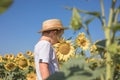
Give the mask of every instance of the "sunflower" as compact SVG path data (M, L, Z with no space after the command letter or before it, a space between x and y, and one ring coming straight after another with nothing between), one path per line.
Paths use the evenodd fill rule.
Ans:
M78 39L82 39L85 38L85 34L83 32L78 34Z
M33 54L31 51L27 51L26 53L28 56L32 56Z
M34 56L33 52L30 56L30 57L34 57Z
M90 43L88 39L86 38L84 33L82 33L78 35L75 41L76 41L77 46L78 46L84 50L87 50L89 46Z
M7 54L5 54L4 57L5 59L9 59L11 57Z
M14 62L17 62L20 58L17 56L14 58Z
M0 58L0 62L3 62L3 59L1 55Z
M55 50L57 55L58 60L61 61L66 61L71 57L74 55L75 50L70 41L69 40L61 39L60 42L54 45L55 46Z
M86 61L86 63L95 62L96 62L96 59L94 58L87 58Z
M19 52L17 55L18 58L23 58L24 56L22 52Z
M12 62L9 62L4 65L5 69L9 71L13 71L16 67L16 64Z
M35 66L35 62L31 62L30 65L31 66L35 69L36 67Z
M14 55L12 54L10 54L9 57L12 61L14 59Z
M36 74L33 72L32 72L28 74L27 73L26 78L28 80L36 80Z
M24 70L24 69L28 68L29 64L30 64L28 59L24 58L19 58L19 60L17 62L19 68Z
M117 64L115 68L115 70L120 72L120 64Z
M104 62L103 61L102 59L94 58L87 58L86 61L87 64L90 64L90 68L94 69L95 68L102 65L100 64Z
M91 54L98 53L97 48L97 46L95 44L90 47L90 52Z

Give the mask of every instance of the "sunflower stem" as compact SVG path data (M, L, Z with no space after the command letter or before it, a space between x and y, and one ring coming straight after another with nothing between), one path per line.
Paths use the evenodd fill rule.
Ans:
M118 16L120 11L120 7L119 5L118 10L117 8L114 12L115 15L113 24L116 24L118 20ZM114 30L111 34L112 36L111 40L112 39L111 41L113 44L114 40L116 31L115 33Z
M104 8L103 0L100 0L101 8L102 13L102 17L103 27L102 25L103 29L104 29L106 25L106 20Z
M118 18L120 11L120 7L119 5L118 9L116 9L115 13L114 24L116 24L118 20Z
M107 42L106 40L106 47L108 48L110 46L111 42L111 38L110 34L111 30L110 31L111 27L113 18L114 7L116 2L116 0L112 0L112 5L110 11L109 17L108 26L105 30L105 34ZM107 51L106 64L106 80L113 80L112 76L113 78L112 71L111 72L112 68L111 62L112 60L110 52Z
M104 75L102 74L101 73L100 80L104 80Z

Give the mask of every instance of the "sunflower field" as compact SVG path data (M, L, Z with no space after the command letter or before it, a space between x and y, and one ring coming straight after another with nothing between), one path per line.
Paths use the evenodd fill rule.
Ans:
M0 56L0 80L36 80L35 66L34 61L34 57L32 52L31 51L27 51L25 54L20 52L21 53L16 54L18 55L16 56L12 54L5 54L4 56Z
M120 35L117 35L118 32L120 32L120 23L119 19L120 9L120 5L116 7L117 0L111 0L111 6L109 11L109 17L106 17L105 14L104 5L103 0L99 0L100 2L101 8L101 12L95 11L93 11L81 10L75 7L64 7L68 10L72 11L72 15L70 23L70 28L76 32L79 32L75 37L74 39L71 37L67 39L64 37L58 42L60 43L55 44L54 47L59 63L60 67L60 72L57 72L49 77L48 78L47 80L120 80ZM0 56L0 80L36 80L37 78L35 71L34 57L34 53L32 51L28 51L25 53L18 53L16 56L12 54L5 54L4 56ZM102 29L103 29L105 37L103 40L96 40L94 43L92 40L89 28L89 24L93 22L96 18L100 21ZM83 32L79 31L83 28L85 32ZM85 14L85 16L81 16L81 14ZM89 56L86 55L90 54L89 55ZM2 12L5 10L1 11Z

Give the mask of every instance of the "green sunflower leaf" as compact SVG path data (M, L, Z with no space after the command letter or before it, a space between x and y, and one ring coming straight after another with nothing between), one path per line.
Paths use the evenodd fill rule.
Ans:
M92 64L87 64L85 60L85 57L79 55L77 56L76 57L71 59L63 64L61 68L61 71L56 73L51 76L50 76L48 80L82 80L80 79L84 80L82 79L87 80L91 80L101 77L99 76L105 72L105 70L104 72L105 67L101 67L101 66L95 69L96 70L92 70L88 67Z
M85 25L86 23L87 25L95 19L95 17L93 17L85 21Z
M100 17L100 13L98 12L86 12L86 14L88 14L98 17Z
M47 80L66 80L65 76L63 72L55 72L54 74L47 78Z
M76 31L76 30L80 30L82 26L82 23L80 15L77 10L76 8L73 8L72 16L70 24L71 28Z
M77 9L78 12L91 15L95 16L99 18L100 18L100 12L94 11L92 12L84 10L79 10ZM73 10L75 8L71 8L66 6L65 8L69 10Z
M96 40L95 45L97 45L98 47L105 48L106 46L106 39L101 40L97 41ZM120 36L116 36L114 40L116 40L114 41L120 45Z
M114 31L112 32L115 32L120 31L120 23L118 23L114 25L110 28Z
M101 47L102 48L106 47L106 40L98 40L100 41L96 41L95 44L96 45L98 46L96 47Z

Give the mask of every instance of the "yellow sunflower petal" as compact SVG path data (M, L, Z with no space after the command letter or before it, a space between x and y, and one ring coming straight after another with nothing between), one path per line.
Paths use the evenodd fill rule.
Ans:
M75 50L73 46L72 45L71 41L69 40L61 39L60 43L55 45L55 47L56 45L55 50L58 50L56 52L58 59L58 60L62 61L66 61L73 55Z

